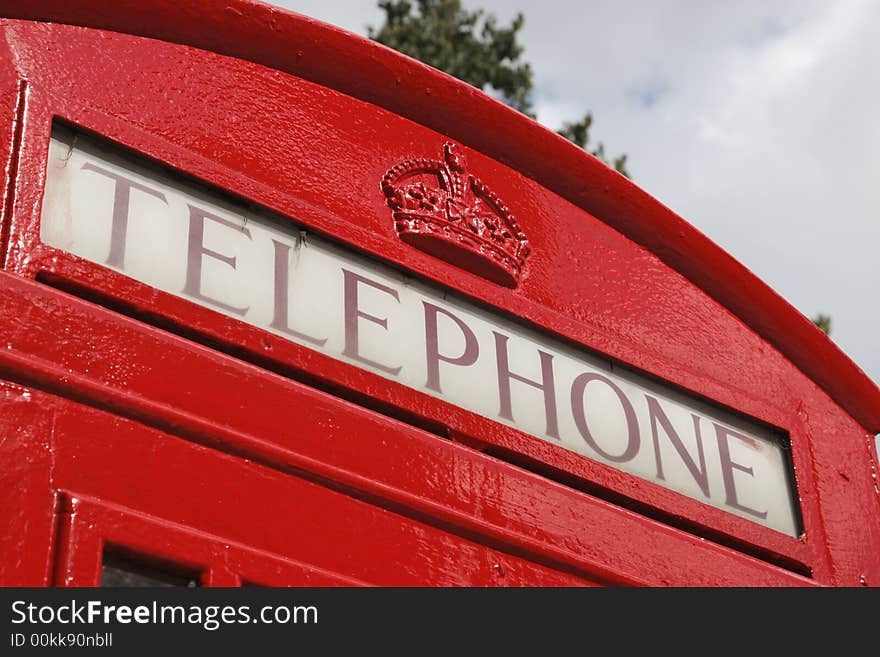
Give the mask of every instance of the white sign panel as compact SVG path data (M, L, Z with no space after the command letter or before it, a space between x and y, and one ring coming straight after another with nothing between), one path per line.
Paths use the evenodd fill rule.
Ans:
M141 164L120 152L56 130L50 146L41 230L44 242L181 297L583 455L786 534L798 536L799 524L787 456L775 434L762 426L642 377L446 292L299 229L288 220L228 202L223 196Z

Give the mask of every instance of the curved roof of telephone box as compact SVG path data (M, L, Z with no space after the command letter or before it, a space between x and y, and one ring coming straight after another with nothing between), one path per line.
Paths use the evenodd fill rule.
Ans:
M686 221L623 176L553 132L463 82L376 43L324 23L252 0L92 0L83 3L66 0L0 0L0 15L10 18L57 22L124 33L187 45L257 63L327 86L382 107L445 134L525 174L648 249L748 324L752 329L779 350L870 432L880 432L880 388L808 319L751 272ZM352 75L351 61L357 61L357 75Z

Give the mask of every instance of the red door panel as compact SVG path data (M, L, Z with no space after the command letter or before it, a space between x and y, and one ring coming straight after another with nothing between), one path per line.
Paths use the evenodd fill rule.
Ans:
M109 554L121 554L134 563L157 564L158 569L190 575L203 586L239 586L243 584L271 586L354 586L367 584L362 581L336 574L197 530L127 508L72 493L64 493L59 524L61 530L58 541L59 556L56 561L54 584L72 586L98 586L101 582L102 558Z

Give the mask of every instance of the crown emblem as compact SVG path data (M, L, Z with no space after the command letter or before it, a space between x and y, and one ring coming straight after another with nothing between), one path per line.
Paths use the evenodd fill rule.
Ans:
M529 243L510 212L493 192L467 171L465 158L451 142L443 146L444 161L422 158L407 160L391 168L382 179L381 186L392 214L398 236L405 242L423 251L504 286L515 288L530 250Z

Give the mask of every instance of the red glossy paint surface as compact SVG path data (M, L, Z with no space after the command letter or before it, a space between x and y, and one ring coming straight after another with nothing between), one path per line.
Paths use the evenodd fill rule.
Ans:
M311 583L550 584L880 584L880 503L872 477L872 432L880 428L880 391L814 327L714 245L630 183L541 128L446 76L331 28L251 3L41 3L0 3L0 14L84 24L97 28L4 19L5 50L0 53L0 153L5 169L0 316L3 431L16 438L3 444L4 512L1 543L6 564L0 582L95 583L102 540L174 561L173 544L188 545L205 582ZM804 526L801 539L787 537L164 293L39 243L39 215L49 132L54 116L126 146L197 179L285 215L323 234L697 394L784 430L790 437ZM515 289L505 288L410 247L398 237L380 182L391 166L411 158L436 158L451 137L458 143L471 171L514 213L532 248ZM313 530L303 547L285 519L296 513Z

